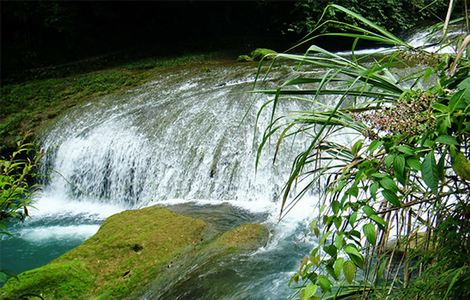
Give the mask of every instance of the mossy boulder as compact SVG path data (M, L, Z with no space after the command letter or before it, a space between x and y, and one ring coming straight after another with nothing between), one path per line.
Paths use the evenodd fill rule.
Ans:
M112 216L105 221L97 233L78 247L42 267L22 273L16 278L10 279L0 291L0 299L18 298L26 294L39 294L45 299L113 299L134 298L144 294L150 286L164 288L174 284L182 273L189 272L195 261L218 259L227 255L256 249L264 244L267 238L267 230L263 226L255 224L242 225L223 234L213 233L209 224L202 220L177 214L168 209L159 207L151 207L138 210L126 211Z
M257 48L251 52L251 55L252 59L256 60L267 59L272 59L278 53L275 51L270 49L262 48Z

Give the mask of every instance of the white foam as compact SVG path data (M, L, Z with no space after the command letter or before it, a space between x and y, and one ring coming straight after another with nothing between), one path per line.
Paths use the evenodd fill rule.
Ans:
M395 49L391 47L381 47L379 48L363 49L354 51L354 55L364 55L379 54L383 54L385 53L394 51ZM336 52L335 54L342 56L348 56L352 55L352 51L348 50L350 51L344 51Z
M44 242L52 240L83 240L89 237L97 232L99 228L99 225L73 225L71 226L44 226L32 228L26 228L19 231L19 237L25 240L32 242Z
M69 200L66 196L58 194L51 194L46 192L33 204L35 206L30 211L30 215L33 219L44 218L57 218L69 216L80 216L98 220L102 220L112 215L125 210L125 208L115 204L105 203L91 200L81 199L80 201L74 200Z

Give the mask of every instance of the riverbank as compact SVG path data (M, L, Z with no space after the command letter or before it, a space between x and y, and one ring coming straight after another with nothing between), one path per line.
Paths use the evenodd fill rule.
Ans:
M230 54L219 52L212 52L203 54L190 54L171 57L153 57L130 61L119 65L90 71L86 69L81 73L79 69L65 76L60 75L68 73L62 70L55 74L55 69L45 70L50 75L44 75L44 79L36 79L2 85L0 89L2 111L0 115L0 138L2 142L0 148L0 154L6 154L14 146L17 139L29 133L35 136L54 122L57 116L78 104L97 99L102 96L113 94L120 95L133 88L141 85L152 79L164 68L169 68L182 65L207 62L212 59L231 59Z

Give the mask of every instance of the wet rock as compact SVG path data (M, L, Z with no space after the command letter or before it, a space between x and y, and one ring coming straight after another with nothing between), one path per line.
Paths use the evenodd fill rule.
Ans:
M25 294L35 294L47 299L88 299L92 298L109 299L133 299L144 295L148 290L157 291L164 291L176 284L183 275L194 271L194 264L202 265L209 264L215 260L224 259L228 256L255 250L266 243L268 232L266 228L257 224L245 224L223 233L213 233L207 238L210 225L204 220L178 214L168 209L154 206L138 210L125 211L110 217L102 225L97 233L81 245L42 267L24 272L16 278L10 279L0 291L0 299L17 298Z

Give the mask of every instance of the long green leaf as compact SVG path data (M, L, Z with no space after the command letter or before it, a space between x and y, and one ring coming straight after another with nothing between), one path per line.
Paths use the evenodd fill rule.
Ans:
M438 168L435 157L433 151L430 151L425 157L423 162L422 165L421 171L422 177L427 186L429 187L434 194L438 194L438 189L439 177Z

